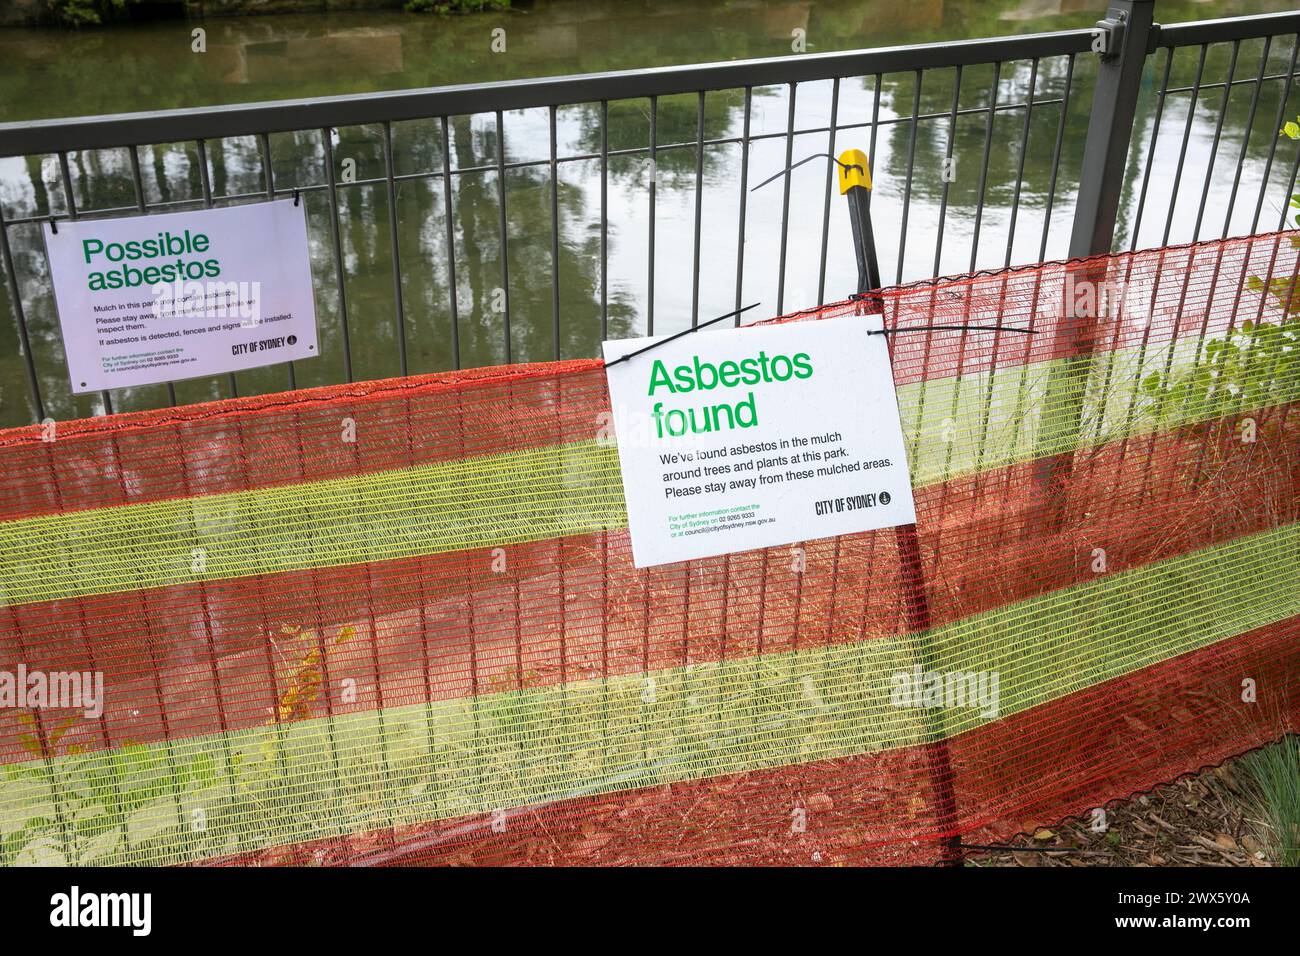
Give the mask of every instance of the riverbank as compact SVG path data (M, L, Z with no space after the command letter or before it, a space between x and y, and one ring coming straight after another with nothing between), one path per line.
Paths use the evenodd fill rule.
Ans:
M60 27L91 28L153 20L293 14L312 14L378 10L409 10L414 13L468 13L482 11L498 11L515 6L530 6L527 0L464 0L125 0L120 7L111 0L0 0L0 27Z

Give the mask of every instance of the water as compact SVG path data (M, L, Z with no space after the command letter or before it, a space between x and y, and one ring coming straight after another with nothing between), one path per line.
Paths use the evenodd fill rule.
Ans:
M643 5L585 1L538 3L526 13L445 19L379 12L207 20L207 54L190 53L191 21L156 22L98 31L0 30L0 116L4 121L298 97L788 54L794 30L804 30L809 52L1088 26L1099 17L1100 2L908 0ZM550 129L545 109L506 113L502 146L507 163L540 163L506 172L507 282L502 272L497 177L492 169L452 176L457 322L453 333L440 130L432 121L394 124L397 189L397 250L401 261L404 326L397 327L386 185L345 186L338 197L353 377L361 379L400 374L399 341L405 338L408 372L596 354L602 334L599 161L581 160L559 164L559 336L552 311ZM873 213L887 282L1064 256L1095 67L1091 56L1077 59L1055 183L1052 174L1067 64L1063 58L1007 65L963 70L957 121L951 131L956 176L945 182L954 71L927 72L918 92L913 74L883 76L878 97L873 77L839 83L836 148L869 148L876 112ZM741 148L733 143L705 147L696 197L697 98L660 99L653 287L648 271L651 168L644 153L610 159L606 329L611 336L674 331L735 307ZM1294 173L1295 147L1284 143L1269 166L1282 83L1266 81L1247 130L1254 82L1204 90L1189 118L1186 93L1167 98L1140 227L1137 214L1164 53L1149 60L1119 231L1122 248L1249 232L1259 207L1258 229L1276 229ZM834 192L826 219L826 164L815 161L793 175L781 282L782 183L749 195L740 298L770 315L845 297L856 281L846 211ZM102 412L98 396L70 396L39 231L33 223L9 230L46 414L63 419ZM323 356L293 368L299 387L345 380L342 321L326 196L307 192ZM54 157L0 159L0 197L7 220L67 210ZM70 156L77 207L83 212L136 205L128 151L104 150ZM197 147L191 143L140 149L145 201L158 206L202 199ZM0 427L36 418L7 285L0 298ZM215 197L254 197L265 188L257 141L234 137L207 146ZM324 182L324 147L319 130L272 136L275 184L281 190ZM457 171L496 163L495 116L453 117L450 162ZM382 127L364 126L338 130L331 141L337 165L352 160L360 180L384 175ZM601 127L598 103L561 108L555 125L559 156L598 152ZM651 129L649 102L610 103L609 148L644 149ZM1157 17L1165 22L1286 9L1287 2L1161 2ZM741 135L744 93L726 90L705 97L705 140ZM787 88L754 89L750 134L784 134L790 111ZM833 84L800 84L795 105L796 130L817 130L831 121ZM751 185L785 165L785 136L754 141L747 162ZM283 366L239 374L240 395L286 388L289 371ZM116 410L165 406L167 390L161 386L114 392ZM231 394L226 378L177 383L178 401L201 401ZM1242 43L1232 76L1252 82L1260 67L1263 41ZM1232 45L1212 45L1203 69L1205 83L1223 83ZM1197 70L1197 50L1175 56L1170 85L1189 86ZM1287 71L1291 39L1280 38L1263 64L1270 75ZM793 158L828 149L826 133L795 135ZM1025 103L1032 81L1035 109L998 112L989 128L987 105ZM492 54L490 30L505 27L508 50ZM702 211L696 282L694 231L697 197ZM503 287L511 299L509 336L499 306ZM1300 113L1295 89L1282 115ZM913 105L934 118L910 124Z

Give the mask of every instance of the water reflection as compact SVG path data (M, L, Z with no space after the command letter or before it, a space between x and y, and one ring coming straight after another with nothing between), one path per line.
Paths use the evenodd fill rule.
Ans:
M329 133L337 178L350 160L359 182L338 188L337 211L353 376L362 379L400 374L402 342L410 372L597 354L601 337L673 331L757 299L768 314L844 297L856 279L846 213L822 163L807 164L791 176L787 208L783 181L741 196L742 169L755 184L785 165L791 114L793 158L827 150L833 114L836 150L856 146L871 151L876 187L872 202L885 278L901 280L1064 256L1093 84L1091 56L932 72L800 84L754 89L690 95L609 103L606 127L600 103L561 107L555 115L556 178L551 174L551 116L541 109L496 115L452 116L444 133L438 119L393 124L394 206L389 203L383 126L348 127ZM870 41L883 43L1091 23L1094 4L936 2L733 4L702 16L720 29L686 29L689 7L657 4L652 12L598 4L538 4L534 15L509 20L513 55L495 60L467 40L483 21L377 16L213 21L209 60L170 51L171 24L133 30L129 55L96 32L65 38L87 60L116 68L124 83L94 85L85 61L74 73L60 50L21 46L34 74L4 74L9 111L82 112L336 92L356 77L374 89L506 76L781 53L794 27L807 30L812 51ZM1277 118L1300 114L1300 91L1280 102L1293 47L1286 37L1272 43L1215 44L1206 52L1200 96L1171 94L1159 110L1165 53L1149 60L1116 243L1146 245L1199 238L1250 231L1277 227L1295 174L1295 144L1275 148ZM299 387L344 380L343 321L328 197L323 130L270 135L273 189L305 188L323 355L291 370ZM12 225L10 238L46 414L67 419L100 411L97 396L70 396L38 226ZM143 201L152 209L202 205L205 185L196 143L139 148ZM78 211L133 210L138 202L128 150L71 153L72 198ZM0 201L9 220L68 212L56 157L0 159ZM258 201L268 194L261 144L254 137L206 143L210 188L218 203ZM0 295L0 426L26 423L36 414L19 348L9 288ZM282 366L238 373L237 391L248 394L287 388L290 370ZM231 394L225 378L176 383L179 401L202 401ZM166 405L167 389L161 386L114 392L118 410ZM1179 51L1169 67L1171 89L1193 85L1200 51ZM1162 19L1203 13L1203 5L1161 3ZM401 268L401 323L393 267L393 232ZM1157 143L1144 197L1142 187L1152 135ZM603 141L610 153L603 198L600 155ZM609 226L602 269L602 206ZM1174 203L1174 169L1186 154ZM498 182L498 151L508 167Z

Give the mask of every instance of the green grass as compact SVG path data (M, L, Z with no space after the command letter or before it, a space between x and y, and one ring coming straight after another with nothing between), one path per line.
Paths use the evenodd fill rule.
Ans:
M1271 840L1270 857L1282 865L1290 867L1300 866L1300 738L1293 734L1285 737L1279 742L1249 755L1241 761L1252 783L1259 808L1269 827Z

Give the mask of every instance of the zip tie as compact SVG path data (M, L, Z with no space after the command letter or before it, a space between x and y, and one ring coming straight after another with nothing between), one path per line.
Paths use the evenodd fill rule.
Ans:
M624 355L612 361L603 364L606 369L643 353L659 347L686 335L693 333L699 329L736 316L758 306L762 302L756 302L669 336L660 341Z
M924 331L941 330L950 331L1017 332L1027 334L1036 334L1036 330L1022 327L1003 326L949 325L943 324L888 328L868 331L868 334L877 335L884 335L917 331Z
M855 164L846 164L830 153L814 153L783 169L757 185L751 188L752 192L791 172L800 166L817 158L828 158L847 171L856 169L865 172L862 166Z

